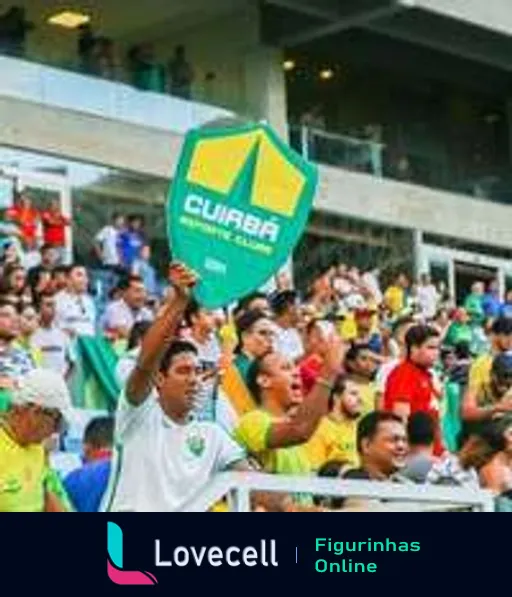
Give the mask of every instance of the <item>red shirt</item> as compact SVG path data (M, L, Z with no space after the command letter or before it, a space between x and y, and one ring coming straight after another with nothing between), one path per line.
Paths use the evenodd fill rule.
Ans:
M306 394L310 392L315 384L317 379L319 376L323 363L321 358L316 355L311 355L301 360L299 364L299 370L304 390Z
M70 223L68 218L59 213L57 213L46 210L42 212L41 216L43 224L43 229L44 243L52 245L56 247L61 247L65 245L65 227Z
M30 245L36 240L38 219L39 219L39 214L38 210L32 207L26 208L20 204L16 204L8 209L6 212L6 216L16 223L20 227L20 231L25 242Z
M397 366L390 374L387 381L384 396L384 410L392 411L397 403L404 402L410 404L410 414L421 411L429 414L436 423L436 434L434 448L435 455L441 455L443 451L439 421L439 406L438 401L440 397L434 386L432 375L429 371L421 368L407 360Z

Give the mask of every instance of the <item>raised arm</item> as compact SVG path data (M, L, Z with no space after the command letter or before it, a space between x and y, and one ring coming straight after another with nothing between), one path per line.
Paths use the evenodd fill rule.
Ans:
M308 441L316 429L322 417L328 413L328 407L329 399L335 380L340 373L346 350L345 344L338 335L333 335L325 344L322 356L324 361L321 372L313 388L293 415L278 421L273 422L268 437L268 449L279 448L299 444Z
M129 403L135 406L140 405L150 394L155 376L157 372L161 361L170 343L174 340L188 302L191 288L196 284L196 276L182 264L173 264L170 268L169 279L173 288L161 312L148 331L144 338L136 365L128 379L126 387L126 398Z

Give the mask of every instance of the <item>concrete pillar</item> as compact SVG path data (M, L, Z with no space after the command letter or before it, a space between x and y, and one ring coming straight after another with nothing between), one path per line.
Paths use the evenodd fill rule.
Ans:
M253 120L263 120L269 123L272 127L284 140L288 141L287 107L285 74L283 68L283 50L261 46L252 49L247 52L243 63L244 73L246 115Z
M413 274L416 281L422 273L428 273L428 270L423 271L422 247L423 245L423 235L422 231L417 229L413 231Z

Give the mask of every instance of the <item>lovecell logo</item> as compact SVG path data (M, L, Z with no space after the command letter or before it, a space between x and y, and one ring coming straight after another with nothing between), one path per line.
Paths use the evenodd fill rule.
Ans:
M120 585L153 585L157 584L157 580L154 575L148 572L133 570L123 570L123 534L122 529L116 524L108 521L107 532L107 566L108 576L113 583Z

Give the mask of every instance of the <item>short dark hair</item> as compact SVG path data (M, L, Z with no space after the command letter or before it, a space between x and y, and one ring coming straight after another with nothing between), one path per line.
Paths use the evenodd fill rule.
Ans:
M371 347L366 343L352 343L346 354L344 363L345 369L348 373L353 373L352 363L354 363L362 352L367 351L371 351Z
M143 282L142 278L138 275L134 274L129 274L122 277L117 286L118 290L126 290L130 287L133 282L142 283L144 283Z
M246 332L256 324L259 320L264 319L268 319L268 315L262 311L258 310L251 310L247 311L237 318L235 322L237 331L239 339L243 333Z
M265 361L270 352L261 357L254 359L250 365L247 372L246 381L247 388L257 404L260 405L262 401L261 389L258 382L258 378L265 369Z
M438 331L433 327L428 325L415 325L408 330L405 337L405 341L407 350L407 355L409 356L412 348L419 347L432 338L438 338L440 335Z
M159 369L160 373L166 373L171 365L173 359L178 355L184 353L191 353L197 355L198 353L197 348L191 342L180 340L173 340L167 349L161 361Z
M360 454L362 450L362 442L366 439L371 440L377 435L379 424L386 422L397 422L403 424L403 420L396 414L386 411L373 411L364 416L358 423L357 432L357 449Z
M198 314L201 310L201 306L198 301L193 298L192 297L188 304L184 314L184 318L186 325L190 327L192 324L192 318Z
M104 448L113 446L114 426L114 418L110 416L104 416L102 417L97 417L91 420L87 425L84 432L83 443L89 444L96 448Z
M512 335L512 318L506 317L499 317L493 322L492 327L492 333L496 335Z
M256 291L251 293L240 299L235 309L235 313L240 313L247 310L251 302L258 299L267 299L267 296L264 292Z
M141 321L134 324L130 332L127 345L127 350L131 350L137 347L144 337L147 332L150 328L152 324L148 321Z
M41 254L51 249L53 249L56 247L52 244L50 243L46 243L44 244L43 244L40 250Z
M295 304L298 296L296 291L292 290L284 290L286 291L279 292L273 295L271 299L271 306L274 313L278 317L284 314L287 310L287 309Z
M334 404L334 396L339 394L343 394L346 389L346 376L340 373L336 378L332 386L332 389L329 397L329 401L328 406L330 411Z
M59 265L55 267L52 273L52 276L55 276L57 274L62 273L66 275L68 275L70 271L70 266L66 265Z
M434 443L435 435L435 424L433 418L426 412L418 411L411 414L407 423L407 433L409 444L412 446L430 446Z

